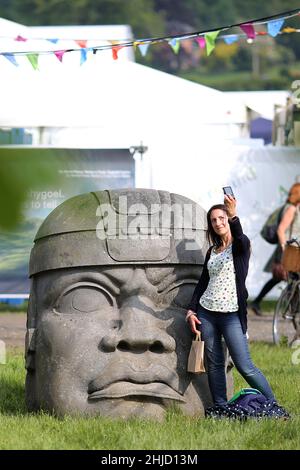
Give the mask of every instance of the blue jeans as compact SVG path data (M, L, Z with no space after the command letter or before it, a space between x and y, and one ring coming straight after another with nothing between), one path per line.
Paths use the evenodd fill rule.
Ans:
M240 320L237 312L217 312L209 311L199 305L197 316L201 322L200 329L203 341L205 341L205 352L207 364L207 369L209 385L213 400L215 405L223 405L227 403L226 384L225 359L221 339L223 336L231 357L238 371L252 388L255 388L265 395L267 399L275 399L269 384L262 372L254 365L251 359L246 335L242 331Z

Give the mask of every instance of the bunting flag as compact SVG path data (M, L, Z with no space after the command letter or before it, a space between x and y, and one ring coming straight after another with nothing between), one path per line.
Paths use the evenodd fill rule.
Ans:
M285 20L300 15L300 8L287 11L267 17L254 19L245 23L239 23L221 27L217 30L206 30L165 37L157 37L124 41L109 41L111 44L102 44L91 48L87 48L88 39L72 39L80 48L69 48L65 50L49 51L44 50L35 52L25 51L6 51L0 52L8 60L15 65L19 65L14 58L18 55L26 55L32 66L35 70L38 69L38 56L44 54L54 54L61 63L65 52L80 51L80 66L87 60L87 51L92 50L94 55L98 51L111 49L113 59L117 61L119 50L124 47L138 47L142 56L146 55L150 45L159 43L166 42L172 47L174 53L178 54L181 45L184 46L184 40L195 40L201 49L205 48L208 56L212 53L216 44L216 39L223 39L226 44L231 44L237 41L240 37L244 37L244 34L224 34L220 35L220 32L226 32L235 27L239 27L246 36L249 42L253 41L257 34L263 36L268 35L274 37L280 34L300 32L300 29L287 26L283 28ZM67 38L32 38L31 40L39 40L43 39L55 44L59 41L63 41ZM266 31L255 31L254 25L266 25ZM29 40L21 35L10 39L22 42Z
M145 57L147 53L150 43L137 43L138 45L139 50L142 56Z
M200 36L196 38L196 41L201 49L204 49L206 46L206 41L204 36Z
M284 29L283 27L283 32L286 33L290 33L297 32L297 29L290 27L285 27Z
M16 60L14 55L12 54L4 53L3 56L7 59L13 64L16 66L19 66L18 62Z
M225 43L229 45L237 41L239 37L238 36L237 34L233 34L231 35L227 35L223 37Z
M114 45L113 47L112 45L112 55L114 60L117 60L118 58L118 53L121 48L122 50L122 46L118 46Z
M29 61L31 64L34 70L37 70L38 68L38 59L39 55L37 54L27 54L26 56Z
M169 41L168 42L171 47L176 55L177 54L178 54L180 47L180 43L179 39L175 38L174 38Z
M63 56L66 51L65 50L61 50L59 51L54 51L55 56L57 57L60 62L62 62Z
M19 35L14 39L17 41L21 42L25 42L28 40L20 35Z
M272 37L276 37L279 33L284 23L284 19L280 19L278 20L274 20L267 23L268 34L272 36Z
M206 48L207 56L209 56L214 49L215 47L215 41L220 31L212 31L214 32L206 33L205 36L206 44Z
M187 54L191 54L193 50L193 40L191 39L188 39L181 41L180 46Z
M85 48L86 48L87 44L87 40L75 40L75 42L80 46L78 47Z
M255 39L256 34L254 29L253 24L249 23L243 23L245 24L241 24L240 27L241 28L243 32L245 32L249 40L250 39Z
M80 65L82 65L87 59L87 53L88 49L81 49L80 52L81 53L80 60Z

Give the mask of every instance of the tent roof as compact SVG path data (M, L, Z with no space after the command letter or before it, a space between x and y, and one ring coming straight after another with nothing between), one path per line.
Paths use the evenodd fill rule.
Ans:
M262 91L252 91L230 92L225 92L226 95L235 102L244 102L245 106L246 106L254 111L262 117L266 119L273 120L275 111L274 110L276 105L285 106L287 101L287 97L291 94L287 91L275 90L274 91L270 90Z
M25 63L23 67L16 67L7 61L7 67L2 72L2 86L0 90L1 113L0 118L0 126L22 127L51 126L57 127L88 126L100 126L112 124L132 125L136 120L143 121L145 125L153 125L157 122L173 122L174 127L180 122L216 123L245 122L245 108L237 103L232 104L223 93L212 89L142 65L128 61L118 62L111 59L97 63L97 55L89 58L83 66L74 66L66 67L57 60L53 67L44 67L39 71L34 71L29 63Z
M28 27L18 23L2 18L0 18L0 22L1 34L2 36L11 35L17 35L21 30L21 32L29 30L28 29Z
M0 64L2 84L0 91L1 112L0 117L0 126L13 127L100 127L115 126L130 127L135 125L146 126L163 126L176 128L177 125L196 128L198 124L224 124L245 122L245 106L237 101L233 102L222 92L130 61L112 60L111 51L94 53L89 52L87 61L80 67L80 52L66 52L61 63L54 54L44 54L39 56L39 70L34 71L26 56L17 56L18 67L14 66L4 56L0 57ZM8 23L7 29L16 35L20 25ZM28 47L27 43L14 41L21 48ZM43 40L36 42L46 44L49 51L50 42ZM31 28L22 27L26 36ZM39 37L41 28L34 33ZM76 35L80 30L77 26ZM83 35L86 27L83 27Z

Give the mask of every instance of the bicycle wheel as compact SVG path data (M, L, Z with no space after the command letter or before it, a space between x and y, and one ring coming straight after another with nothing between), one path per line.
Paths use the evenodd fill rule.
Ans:
M290 286L287 286L282 292L277 302L274 314L273 321L273 340L275 344L280 345L290 345L295 337L297 327L296 323L295 314L292 308L294 302L290 295L292 294L294 298L295 293L291 291Z

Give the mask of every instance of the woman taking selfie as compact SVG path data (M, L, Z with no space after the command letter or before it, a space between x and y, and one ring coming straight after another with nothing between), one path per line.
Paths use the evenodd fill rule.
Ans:
M186 319L193 333L197 333L197 325L199 325L205 345L205 352L207 363L207 370L210 389L215 407L207 411L207 416L213 416L216 409L218 415L226 414L227 398L224 354L221 341L223 336L232 359L237 369L250 386L260 391L266 398L277 416L288 417L288 413L277 404L273 393L268 382L263 374L253 363L250 356L246 334L247 330L247 299L248 295L245 284L248 271L250 252L250 242L248 238L243 232L240 221L236 214L236 199L230 195L224 195L224 204L215 205L208 211L207 216L208 227L207 236L211 245L206 255L202 273L188 308Z

